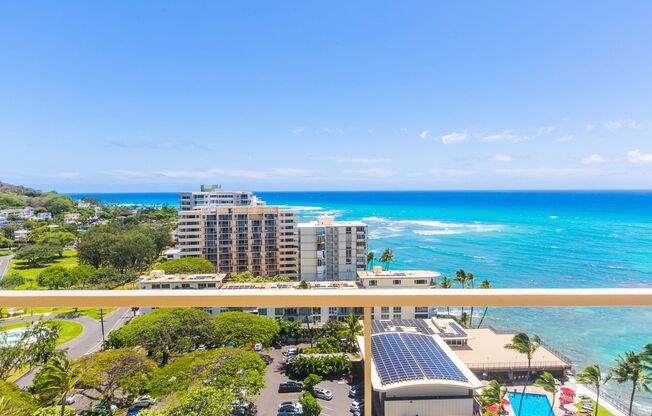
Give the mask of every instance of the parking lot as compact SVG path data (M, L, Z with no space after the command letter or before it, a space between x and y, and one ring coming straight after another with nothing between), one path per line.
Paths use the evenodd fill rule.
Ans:
M279 384L289 381L287 376L282 372L283 368L281 363L285 357L281 353L287 351L288 347L286 345L281 349L272 349L261 353L272 357L273 361L267 368L265 379L266 387L261 393L257 399L256 404L258 411L257 415L266 416L276 416L278 406L281 402L288 401L297 401L302 393L278 393ZM329 380L324 380L317 386L329 390L333 393L333 399L328 401L316 399L322 408L321 416L344 416L351 415L350 406L354 399L348 397L349 386L344 379L331 381Z

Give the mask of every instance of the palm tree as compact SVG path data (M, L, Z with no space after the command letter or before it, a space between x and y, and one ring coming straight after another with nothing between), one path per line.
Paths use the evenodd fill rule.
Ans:
M385 270L389 270L389 263L394 261L394 256L392 250L388 248L386 248L383 252L379 260L381 263L385 263Z
M355 345L356 336L362 334L363 328L360 322L358 317L351 313L346 317L344 322L345 328L345 333L347 340L352 348Z
M598 416L600 393L600 386L603 385L609 381L611 377L611 374L607 374L607 376L603 378L599 365L594 364L589 366L588 366L576 374L577 381L579 384L583 384L590 385L594 387L596 391L596 404L595 409L594 416Z
M649 386L652 381L652 376L648 370L646 358L645 352L638 354L631 352L627 352L617 358L615 366L610 368L610 372L614 380L618 383L623 383L632 382L632 389L629 407L629 415L631 416L636 391L644 391L648 392L652 391Z
M451 287L451 280L447 276L443 276L439 286L442 289L450 289ZM451 307L447 306L447 313L450 318L450 308Z
M373 268L374 263L377 259L375 253L376 252L369 252L367 255L367 264L370 270Z
M491 283L488 280L484 279L479 286L480 289L491 289L492 287ZM482 317L477 327L478 328L480 328L486 316L489 307L485 307Z
M519 333L513 336L511 344L505 345L505 348L514 350L522 354L526 355L528 363L527 377L524 383L522 393L521 399L519 403L519 409L518 414L521 415L521 409L526 388L531 375L531 361L534 354L539 347L542 340L535 334L531 339L526 333Z
M483 407L496 406L498 410L498 414L502 414L503 409L504 405L504 397L507 391L505 386L500 384L497 380L491 380L486 388L483 389L480 397L480 401Z
M34 388L37 394L44 398L55 398L55 403L61 403L61 416L65 414L65 400L69 393L73 391L81 376L78 366L72 364L68 358L64 356L54 356L41 370L42 376L38 382L34 384Z
M467 277L466 273L463 269L459 269L455 274L455 282L459 283L462 288L466 288L468 285ZM463 320L462 323L464 323L464 308L462 305L461 311L461 315Z
M551 406L548 413L548 416L550 415L554 406L555 402L556 388L555 379L552 374L548 372L544 372L533 384L542 388L546 391L552 394L552 398L553 398ZM520 415L520 409L519 412Z
M473 273L470 272L466 274L467 281L467 285L470 285L473 290L474 286L474 277ZM472 305L471 310L471 311L469 315L469 319L468 326L472 328L472 324L474 308Z

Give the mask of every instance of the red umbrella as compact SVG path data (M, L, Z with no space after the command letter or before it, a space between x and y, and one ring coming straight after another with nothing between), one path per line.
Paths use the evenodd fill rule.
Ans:
M491 413L496 413L498 412L498 408L494 405L487 407L487 411Z
M568 403L572 403L573 401L574 400L570 397L561 395L559 399L561 402Z
M561 387L560 390L563 393L569 395L575 395L575 391L573 389L566 387Z
M503 403L505 405L509 405L510 403L509 399L507 398L503 398L502 404Z

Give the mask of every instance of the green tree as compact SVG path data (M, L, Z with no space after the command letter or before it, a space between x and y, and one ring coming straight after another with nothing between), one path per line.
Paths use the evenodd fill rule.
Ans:
M20 391L19 387L15 384L0 380L0 396L3 400L2 408L0 406L0 414L4 416L25 416L30 415L37 409L37 405L32 396L28 393Z
M166 308L162 309L156 309L150 313L135 318L128 324L109 333L107 340L107 346L115 348L133 347L140 346L146 349L149 354L159 359L162 365L166 365L171 353L183 353L201 344L213 345L215 336L212 317L208 312L194 308Z
M287 371L290 377L296 379L302 379L311 374L319 375L325 378L339 378L349 373L351 369L351 363L347 356L343 354L341 355L325 355L321 356L307 355L302 355L295 358L291 361Z
M92 266L84 264L85 265L79 265L72 268L68 269L68 273L71 286L82 287L88 287L89 283L93 277L98 271Z
M552 374L548 372L544 372L535 380L534 385L543 388L547 392L552 393L552 402L550 410L549 408L548 416L551 414L555 404L556 384L555 379Z
M46 363L39 371L34 380L34 390L38 396L40 404L48 406L55 405L60 405L59 416L65 416L66 411L65 398L73 392L81 376L81 369L70 362L66 356L57 356Z
M17 272L11 272L3 278L0 282L0 287L7 289L12 289L25 284L25 278Z
M512 343L505 345L505 348L514 350L521 354L526 355L528 363L526 380L525 380L522 391L523 396L525 395L525 391L531 375L531 361L536 351L540 346L541 340L538 335L533 335L532 339L526 333L518 333L512 338ZM521 410L523 399L519 403L519 408L518 415L522 414Z
M628 414L631 416L636 391L643 391L650 392L650 388L649 384L652 383L652 377L646 366L646 362L643 354L639 354L632 352L627 352L617 357L616 365L610 368L610 372L613 380L619 384L632 382L632 386Z
M460 269L456 271L455 276L455 282L459 283L462 289L467 289L469 284L468 281L467 273L462 269ZM466 325L466 319L464 313L464 307L462 305L461 311L462 323Z
M498 414L502 414L503 409L504 405L503 401L507 391L506 387L495 380L491 380L488 386L483 389L479 400L483 407L486 409L487 407L494 406L498 409Z
M110 266L106 266L96 270L89 278L86 285L96 288L113 288L120 285L135 280L135 275L131 273L123 273Z
M56 355L56 342L59 337L60 328L56 325L46 325L42 323L38 323L28 327L15 339L8 343L8 332L0 332L0 379L5 380L18 369L26 365L38 365L46 363L50 358Z
M320 383L323 379L323 377L315 374L310 374L303 380L304 388L305 390L311 393L313 392L314 387Z
M346 318L344 322L345 330L344 334L351 350L356 350L356 340L357 336L362 334L363 330L363 327L358 317L351 313Z
M214 317L214 325L215 335L218 345L226 345L231 342L238 347L243 347L249 344L261 343L265 346L270 346L278 336L280 329L278 324L275 320L245 312L223 312Z
M223 416L229 414L228 406L235 398L234 393L208 386L204 386L190 390L180 401L177 405L171 405L165 412L165 416Z
M2 235L0 235L0 248L8 248L13 246L14 242L13 240Z
M41 286L47 287L49 289L56 289L67 288L71 286L72 282L68 269L64 267L56 265L48 267L39 273L37 280L38 284Z
M290 339L294 339L296 343L302 335L303 331L301 323L297 320L289 320L280 316L275 319L279 328L278 336L282 337L286 342Z
M481 283L478 288L483 289L491 289L492 287L491 283L487 280L486 279L481 282ZM489 307L485 307L483 314L477 328L480 328L486 316Z
M600 395L600 390L601 386L608 382L611 377L610 373L603 377L600 367L596 364L588 366L576 374L577 383L581 384L590 385L594 387L596 391L596 404L594 414L596 416L598 415Z
M319 416L321 413L321 407L317 401L309 391L305 391L299 399L300 404L302 405L303 411L303 416Z
M31 416L75 416L78 414L73 407L69 406L63 406L63 413L59 406L50 406L48 407L43 407L34 412Z
M242 349L215 349L213 350L195 351L180 357L161 369L148 381L146 388L153 395L157 397L163 397L186 391L198 384L209 385L217 389L241 392L242 388L248 395L252 397L259 393L264 386L265 363L257 353Z
M190 257L165 261L157 264L155 268L164 271L168 274L183 274L206 273L210 274L216 272L216 269L212 262L208 260L200 258Z
M395 261L392 249L386 248L381 255L380 259L379 260L380 262L385 264L385 270L389 270L389 263Z
M157 368L156 364L142 353L132 349L116 349L103 351L82 357L75 362L82 370L78 383L79 388L84 389L82 394L94 400L98 400L108 406L114 398L119 398L126 401L144 392L145 383L155 374Z
M450 289L452 285L451 286L451 281L449 277L445 276L443 276L439 286L442 289ZM447 306L447 315L450 316L450 306Z
M366 259L367 261L367 265L370 271L373 267L374 263L377 259L375 253L376 252L369 252Z
M15 256L16 260L25 260L30 266L34 267L38 266L47 261L50 260L56 256L58 252L58 248L50 244L44 243L39 243L35 244L28 244L20 246L16 251Z

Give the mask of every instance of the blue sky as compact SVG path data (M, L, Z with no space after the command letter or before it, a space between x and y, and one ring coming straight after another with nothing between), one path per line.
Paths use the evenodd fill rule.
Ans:
M228 188L263 190L405 189L493 189L652 188L652 1L606 2L487 2L377 1L364 2L132 2L0 2L0 180L62 191L175 191L196 188L198 183L217 182Z

